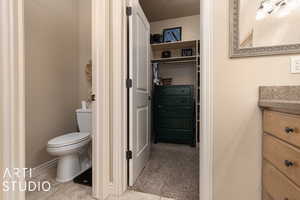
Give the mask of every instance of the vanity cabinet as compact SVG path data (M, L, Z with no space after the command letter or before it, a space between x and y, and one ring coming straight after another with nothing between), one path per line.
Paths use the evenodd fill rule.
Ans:
M263 168L262 172L263 180L263 200L300 200L300 115L289 114L281 112L272 111L267 109L263 111Z

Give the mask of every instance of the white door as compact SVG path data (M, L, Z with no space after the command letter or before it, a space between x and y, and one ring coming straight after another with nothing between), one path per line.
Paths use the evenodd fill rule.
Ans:
M129 162L129 185L132 186L143 169L149 159L150 151L150 100L149 102L150 89L150 25L137 0L132 0L130 3L132 13L129 17L129 76L132 80L132 86L129 93L129 121L130 119L129 128L129 142L130 140L129 147L132 152L132 158Z

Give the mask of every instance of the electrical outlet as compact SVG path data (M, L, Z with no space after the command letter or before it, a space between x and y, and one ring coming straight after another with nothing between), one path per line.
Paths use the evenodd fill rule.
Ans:
M293 56L295 57L291 57L291 73L295 74L296 73L300 73L300 56Z

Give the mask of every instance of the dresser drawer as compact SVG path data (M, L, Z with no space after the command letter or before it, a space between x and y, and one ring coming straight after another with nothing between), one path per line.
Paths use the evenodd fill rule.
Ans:
M182 129L193 130L193 120L191 119L177 118L161 118L157 120L157 126L155 127L160 128L177 129Z
M264 132L270 133L271 134L288 142L289 143L294 145L300 147L300 116L270 111L265 111L264 114L263 128Z
M161 96L165 96L165 95L169 96L169 95L173 96L174 95L179 96L177 95L184 96L191 96L192 94L193 87L191 86L160 86L162 87L157 87L158 91L158 94Z
M160 96L158 102L158 107L159 109L161 105L176 106L192 106L193 104L193 99L189 96Z
M272 199L277 200L287 200L285 199L292 200L299 200L300 198L300 189L293 183L289 180L281 173L267 161L263 161L263 187L266 192L270 195Z
M164 117L171 118L187 118L192 119L194 116L194 110L192 106L168 106L160 105L158 108L158 112L157 110L158 116L156 117L160 118Z
M283 173L296 183L299 187L300 185L300 150L274 137L267 134L264 134L263 141L263 157L270 162Z

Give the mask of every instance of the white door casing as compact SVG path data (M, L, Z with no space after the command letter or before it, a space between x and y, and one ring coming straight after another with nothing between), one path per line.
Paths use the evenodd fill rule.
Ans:
M137 0L130 2L132 9L132 13L129 17L129 76L132 81L132 87L129 92L129 131L129 145L132 152L132 158L129 163L129 185L132 186L149 159L150 153L150 103L149 99L150 93L150 44L149 40L150 34L150 25Z
M4 187L1 188L0 195L0 200L25 200L25 191L13 190L11 186L12 181L24 184L25 179L24 175L18 176L13 175L12 177L4 175L4 170L8 168L11 172L12 168L25 168L25 86L24 88L25 78L24 51L24 19L23 0L1 0L0 3L0 80L0 146L1 150L0 161L0 181L2 186L2 181L8 181L10 187L8 191L3 191Z

